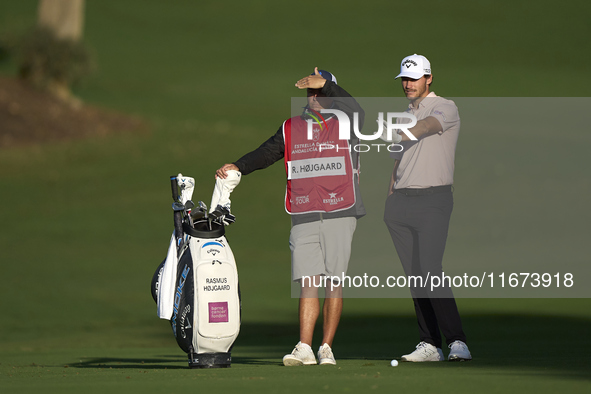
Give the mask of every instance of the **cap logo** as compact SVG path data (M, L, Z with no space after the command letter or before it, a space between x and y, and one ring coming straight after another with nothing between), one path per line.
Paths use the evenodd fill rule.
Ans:
M403 62L402 66L406 66L406 68L409 68L414 65L414 66L418 66L416 62L410 59L409 59L404 62Z

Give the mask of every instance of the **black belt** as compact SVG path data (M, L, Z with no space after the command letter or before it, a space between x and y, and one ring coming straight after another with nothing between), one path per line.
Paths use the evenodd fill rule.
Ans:
M425 188L414 188L392 189L393 193L397 193L402 194L408 196L420 196L429 195L437 193L452 192L452 185L444 185L440 186Z

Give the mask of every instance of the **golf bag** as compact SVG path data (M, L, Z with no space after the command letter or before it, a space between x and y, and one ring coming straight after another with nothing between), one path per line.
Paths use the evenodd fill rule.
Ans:
M236 265L233 254L225 236L225 226L236 220L229 210L229 202L224 206L218 205L208 213L205 205L200 201L197 208L190 199L194 183L193 179L180 175L171 177L175 229L170 244L167 256L157 269L152 280L152 295L158 306L158 317L170 321L173 333L180 348L188 354L189 368L219 368L230 367L232 346L239 333L241 317L241 299ZM178 191L179 186L181 190L180 197Z

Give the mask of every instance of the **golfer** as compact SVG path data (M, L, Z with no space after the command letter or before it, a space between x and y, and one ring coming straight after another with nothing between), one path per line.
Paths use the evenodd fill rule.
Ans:
M352 239L357 219L365 215L358 184L359 155L351 146L357 144L358 139L339 140L339 122L335 114L323 113L326 109L343 111L350 119L350 125L356 112L359 116L360 128L364 119L364 111L354 99L338 84L334 75L329 72L315 68L314 73L299 80L295 85L298 89L307 89L307 105L301 115L286 120L273 135L258 148L242 157L233 163L224 165L216 171L216 177L225 178L227 170L238 170L244 175L265 168L282 159L286 168L287 180L285 209L291 215L292 225L289 242L291 251L292 279L300 284L301 290L299 304L300 339L292 352L282 359L285 366L318 364L315 355L311 348L314 328L321 311L317 289L326 282L323 309L323 338L317 355L321 364L336 364L332 348L343 306L342 286L325 279L335 276L341 277L346 273L350 256ZM349 129L349 136L355 135Z
M414 54L403 59L399 75L404 93L410 102L406 112L416 116L417 124L408 130L419 140L413 141L405 134L398 134L398 140L405 149L392 155L395 160L385 210L384 219L404 269L407 276L441 276L443 257L453 205L452 191L455 150L460 128L460 120L458 110L454 102L437 96L430 89L433 79L430 63L424 56ZM457 306L450 287L443 287L429 293L423 288L418 286L410 289L418 321L420 342L412 353L402 356L403 361L419 362L444 360L440 330L444 333L450 351L448 357L450 361L471 359Z

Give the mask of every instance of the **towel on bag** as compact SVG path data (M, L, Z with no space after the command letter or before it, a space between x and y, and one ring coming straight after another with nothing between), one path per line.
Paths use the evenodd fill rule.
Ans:
M162 274L159 279L158 284L158 317L166 320L170 320L173 314L175 291L175 284L177 276L177 267L178 263L174 232L171 239Z

